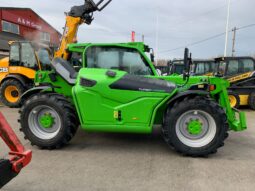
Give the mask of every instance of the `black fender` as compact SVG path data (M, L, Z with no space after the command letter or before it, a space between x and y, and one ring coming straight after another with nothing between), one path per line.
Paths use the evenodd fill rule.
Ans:
M189 90L187 91L186 91L178 93L167 102L167 105L171 105L172 104L176 101L180 99L183 99L188 96L197 96L195 95L209 96L210 93L208 91L198 90Z
M34 82L33 81L33 80L27 78L20 75L10 74L12 75L8 75L2 80L1 84L5 81L10 79L14 79L18 81L22 84L23 87L28 88L28 84L29 86L28 81Z
M54 92L54 88L51 86L38 86L40 87L35 87L28 90L24 93L23 94L21 97L21 100L24 101L30 97L31 96L45 91L50 90L50 92Z

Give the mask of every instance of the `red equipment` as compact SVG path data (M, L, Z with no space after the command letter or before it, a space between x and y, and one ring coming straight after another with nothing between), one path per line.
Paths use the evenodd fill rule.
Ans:
M0 189L11 180L18 175L22 168L23 168L29 164L31 160L32 156L32 151L28 150L26 151L24 147L4 117L0 111L0 135L3 140L7 145L11 151L9 153L10 158L6 160L7 159L4 159L0 160Z

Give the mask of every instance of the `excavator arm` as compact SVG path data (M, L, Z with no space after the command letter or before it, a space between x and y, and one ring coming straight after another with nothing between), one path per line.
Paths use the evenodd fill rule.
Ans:
M93 17L93 13L96 11L101 11L113 0L109 0L104 3L105 0L100 0L97 4L96 2L95 4L93 0L85 0L85 1L84 5L72 7L69 13L67 13L66 19L66 23L64 31L59 48L55 53L54 57L60 57L66 60L69 58L69 53L67 50L67 45L71 43L75 43L76 42L78 30L80 25L84 23L90 25L94 18Z
M32 156L32 151L28 150L26 151L24 147L21 143L16 135L0 111L0 135L4 142L6 143L10 150L9 155L9 159L1 159L0 162L0 189L6 184L19 174L22 168L23 168L29 164L31 160Z

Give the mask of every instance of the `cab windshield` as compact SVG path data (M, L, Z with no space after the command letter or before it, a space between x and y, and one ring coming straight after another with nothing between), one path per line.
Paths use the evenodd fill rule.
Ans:
M90 47L86 52L86 60L87 68L95 68L110 69L114 69L118 70L125 71L130 74L135 75L153 75L153 73L150 67L144 58L136 49L119 47L101 47L93 46L95 47Z

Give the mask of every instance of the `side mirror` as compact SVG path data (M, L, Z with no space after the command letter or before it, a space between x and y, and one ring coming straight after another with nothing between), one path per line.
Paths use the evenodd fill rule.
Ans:
M150 56L151 62L155 63L153 62L155 62L155 58L154 49L152 48L150 48Z
M150 55L150 57L152 62L155 62L155 56L152 52Z
M191 58L191 54L189 54L189 49L187 48L185 48L184 57L184 65L183 76L183 80L187 80L188 77L189 79L190 73L190 68L192 60Z

